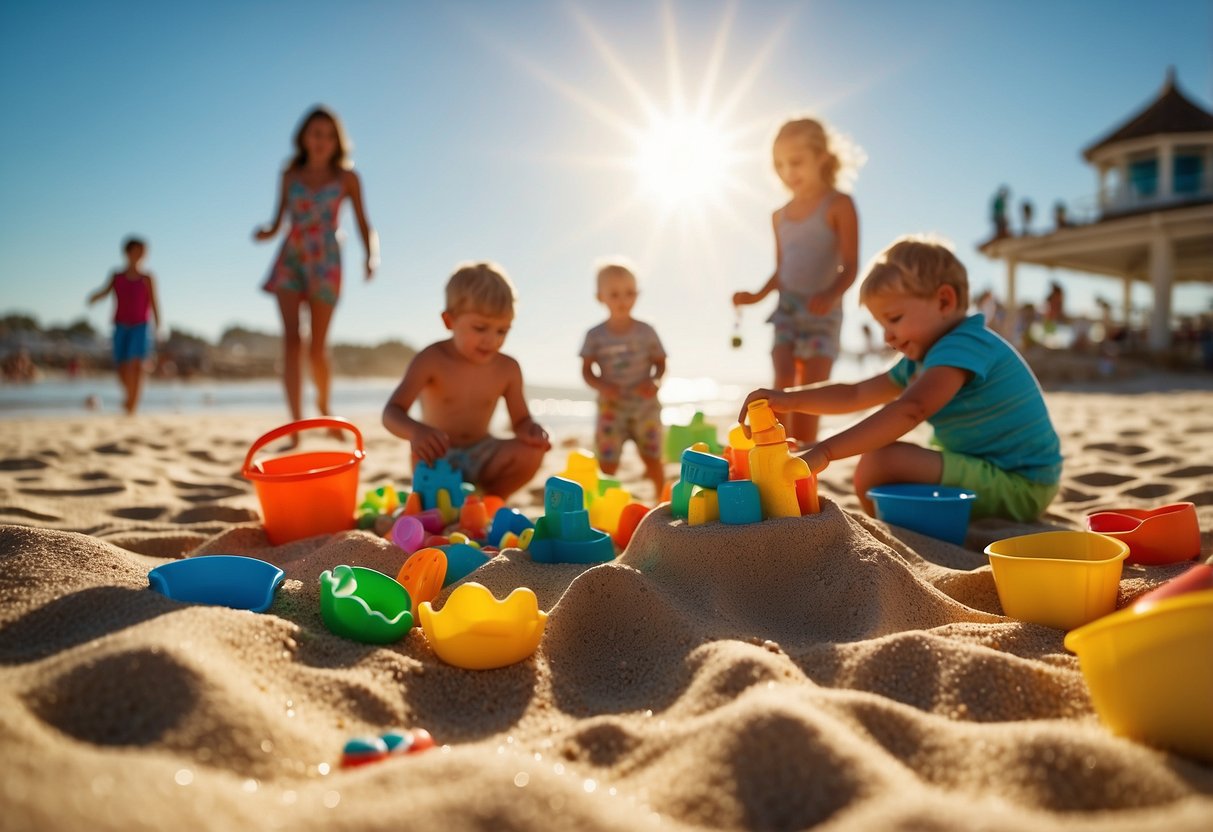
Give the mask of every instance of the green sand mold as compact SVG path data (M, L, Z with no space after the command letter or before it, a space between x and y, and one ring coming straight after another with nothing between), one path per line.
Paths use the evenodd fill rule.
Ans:
M364 643L385 644L401 640L413 625L410 597L406 589L394 579L378 571L363 567L339 565L331 571L325 570L320 577L320 602L322 619L330 631L337 635Z

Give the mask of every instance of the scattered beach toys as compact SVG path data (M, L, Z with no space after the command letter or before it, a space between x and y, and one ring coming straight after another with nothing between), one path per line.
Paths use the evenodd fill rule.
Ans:
M545 487L544 515L537 520L529 548L533 561L544 563L556 563L560 562L590 564L614 560L615 552L611 538L604 532L591 528L581 486L569 480L553 476L547 480Z
M696 411L688 425L668 425L664 447L666 462L678 462L681 458L682 452L696 443L701 442L707 444L707 451L714 454L720 454L722 447L717 438L717 430L714 424L706 422L704 412Z
M396 519L391 531L391 539L394 544L410 554L420 549L427 533L421 521L416 516L402 515Z
M399 641L413 625L410 598L405 588L394 579L375 570L363 567L340 565L330 571L326 570L320 576L320 601L322 618L327 628L336 635L366 643L383 644Z
M391 756L401 756L418 753L434 747L435 743L429 732L424 729L403 730L397 729L385 733L379 737L371 736L353 738L345 744L340 765L344 768L350 768L384 760Z
M447 560L445 577L443 585L447 586L462 579L489 561L491 557L477 547L464 543L456 543L452 542L437 547L443 552Z
M757 399L748 405L747 414L754 446L749 455L750 475L758 489L764 518L797 517L807 514L818 513L820 509L815 478L803 459L790 455L785 432L766 399ZM805 486L797 486L800 480L806 480Z
M671 513L676 517L687 519L692 526L717 518L715 489L728 480L728 464L725 459L699 450L687 449L681 453L680 479L673 487L671 497ZM691 519L691 506L696 497L696 519ZM704 495L710 491L710 497Z
M435 509L440 507L440 494L445 490L450 507L457 509L463 505L465 493L461 470L453 468L447 460L440 459L432 466L420 461L414 466L413 477L413 492L421 495L422 509Z
M754 448L754 441L746 435L743 425L737 424L729 432L728 437L729 445L723 449L722 454L729 464L729 479L734 480L750 480L749 452Z
M446 581L447 559L445 552L438 548L428 547L414 552L403 564L396 579L407 591L410 599L411 610L415 615L417 606L421 603L435 599L440 593Z
M410 495L407 491L396 489L391 483L366 491L361 503L357 507L357 516L356 527L363 530L372 530L378 533L380 528L386 524L385 534L390 532L391 525L402 511Z
M1213 636L1213 567L1202 564L1141 598L1136 604L1067 633L1065 647L1076 653L1097 714L1111 732L1213 764Z
M613 541L621 550L626 549L638 526L651 509L640 502L633 502L625 506L621 513L617 527L611 536Z
M428 641L435 653L446 663L467 669L478 670L499 668L525 660L537 650L546 625L547 613L539 610L536 596L530 588L517 587L503 600L498 601L486 587L473 581L454 589L440 611L435 611L428 601L418 606L419 620Z
M575 449L568 454L565 470L555 476L578 483L583 489L584 505L588 508L599 492L599 484L600 474L596 457L589 451L582 449Z
M476 539L483 539L486 535L489 522L488 512L485 505L477 495L468 495L465 499L459 514L459 528L471 538Z
M879 520L957 545L963 545L967 535L972 505L978 494L969 490L954 487L917 483L885 484L869 489L867 495L874 503Z
M1013 537L991 543L984 549L990 560L998 596L1006 615L1020 620L1064 630L1073 629L1110 613L1115 609L1123 563L1128 554L1128 547L1122 541L1088 531L1055 531Z
M489 545L505 548L503 544L503 540L507 534L521 535L526 529L533 529L534 523L517 509L506 507L499 507L494 514L487 538Z
M150 588L174 600L181 602L223 606L263 613L271 606L276 588L283 582L284 572L279 567L258 559L233 555L210 555L177 560L154 568L147 574Z
M1089 514L1085 521L1089 530L1122 540L1128 545L1130 553L1127 562L1131 564L1161 565L1191 560L1199 556L1201 545L1199 526L1195 504L1191 502L1181 502L1149 510L1126 508L1107 509Z
M620 487L610 487L591 502L589 509L591 526L611 534L617 529L623 509L632 501L632 496L627 490Z
M265 531L271 544L280 545L294 540L352 529L354 525L360 462L365 456L361 432L350 421L337 418L318 418L297 421L272 430L255 441L247 454L241 475L253 482L261 507ZM302 431L321 428L346 430L354 434L356 445L355 451L323 451L294 454L253 462L254 455L266 445L276 440Z

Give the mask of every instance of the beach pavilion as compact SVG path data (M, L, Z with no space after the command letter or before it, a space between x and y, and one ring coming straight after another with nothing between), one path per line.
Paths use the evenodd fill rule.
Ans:
M1181 93L1172 68L1155 100L1083 150L1083 158L1097 170L1098 193L1090 202L1059 213L1055 229L1042 234L998 235L978 246L989 258L1006 261L1006 308L1016 309L1015 270L1020 263L1093 273L1122 279L1124 321L1128 322L1132 281L1143 281L1153 288L1153 300L1147 343L1152 352L1166 350L1171 344L1172 289L1178 281L1213 282L1213 115Z

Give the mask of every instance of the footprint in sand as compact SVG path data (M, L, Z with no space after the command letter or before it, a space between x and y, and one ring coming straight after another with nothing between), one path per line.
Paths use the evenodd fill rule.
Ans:
M1119 485L1134 480L1134 476L1116 474L1109 472L1104 472L1100 471L1080 475L1073 477L1073 481L1083 485L1095 487L1106 487Z
M138 506L115 509L108 512L111 516L122 519L146 521L158 519L166 513L168 509L163 506Z
M1097 495L1090 494L1076 489L1065 487L1061 490L1059 497L1060 502L1067 503L1082 503L1091 501L1097 499Z
M1175 486L1163 483L1150 483L1127 490L1122 493L1126 496L1147 499L1154 499L1166 496L1175 491Z
M1180 462L1178 458L1167 456L1163 456L1152 459L1139 461L1135 463L1138 467L1151 467L1165 465L1171 465Z
M225 506L198 506L179 512L172 517L173 523L190 523L213 522L240 523L254 521L261 519L256 512L249 509Z
M22 508L9 506L0 507L0 516L13 517L29 520L43 522L49 522L62 520L62 518L56 515L49 515Z
M1191 502L1198 506L1208 506L1213 505L1213 491L1202 491L1183 498L1184 502Z
M130 456L133 452L123 447L117 441L93 447L94 452L102 454L115 455Z
M1163 476L1176 479L1186 479L1207 476L1213 473L1213 466L1203 465L1198 465L1194 466L1189 466L1164 473Z
M12 471L35 470L44 469L48 467L48 463L38 459L37 458L9 458L0 460L0 471Z
M247 493L247 489L216 483L191 483L173 480L172 485L180 491L179 497L190 502L211 502Z
M111 494L120 493L126 490L125 485L117 484L109 486L98 486L89 488L73 489L22 488L18 489L19 493L35 496L58 497L77 497L100 496Z
M1148 452L1149 448L1140 445L1109 443L1096 443L1083 446L1085 450L1095 450L1128 456L1137 456Z

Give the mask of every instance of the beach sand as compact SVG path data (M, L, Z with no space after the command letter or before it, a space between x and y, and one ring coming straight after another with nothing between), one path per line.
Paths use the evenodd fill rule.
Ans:
M504 669L476 673L444 665L415 628L401 643L376 648L332 636L319 618L317 576L342 562L397 573L403 553L366 531L270 547L258 523L258 500L238 470L253 439L278 423L274 416L182 415L9 421L0 440L0 600L0 742L7 768L0 782L0 828L8 830L139 829L656 829L660 828L859 829L1207 830L1213 827L1213 767L1112 736L1095 717L1076 659L1063 648L1063 632L1003 617L983 547L992 540L1029 531L1081 528L1086 512L1099 508L1195 501L1202 526L1202 559L1213 552L1213 391L1171 390L1159 380L1115 391L1049 393L1066 460L1062 492L1040 525L976 522L962 548L862 517L848 483L853 464L838 464L823 474L821 515L744 527L685 527L662 508L648 516L619 560L592 568L533 564L524 552L509 549L473 575L501 597L517 586L531 586L551 618L535 657ZM267 614L178 603L148 589L147 572L170 559L209 553L240 553L277 562L287 576ZM426 727L440 748L355 769L338 766L346 739L396 727ZM407 483L406 448L367 415L362 487ZM1125 568L1118 605L1184 570L1186 566ZM543 478L562 469L567 448L590 438L567 436L517 504L537 514ZM638 459L628 454L621 478L649 500Z

